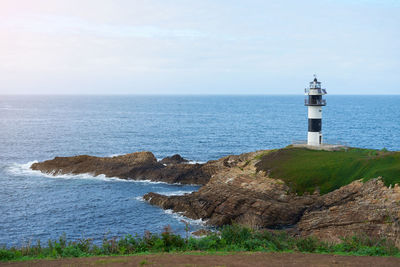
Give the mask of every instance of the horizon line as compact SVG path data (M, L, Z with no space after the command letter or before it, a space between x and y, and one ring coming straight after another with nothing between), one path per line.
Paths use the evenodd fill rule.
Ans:
M66 93L58 94L50 94L46 93L42 94L0 94L0 98L2 96L304 96L304 94L165 94L161 93L155 94L140 94L136 93L116 94L101 93L95 94L88 93L88 94L82 93L84 94L64 94ZM329 96L400 96L400 93L397 94L327 94L329 98Z

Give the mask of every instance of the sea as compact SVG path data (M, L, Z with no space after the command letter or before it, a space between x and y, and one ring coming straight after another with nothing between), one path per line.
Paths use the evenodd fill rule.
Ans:
M176 234L185 235L185 223L189 224L191 232L205 227L206 221L189 219L180 214L151 205L142 200L142 196L148 192L155 192L168 195L181 195L198 190L198 185L184 185L145 181L129 181L88 174L51 176L29 169L30 165L35 162L51 159L57 156L71 156L83 154L106 157L141 151L151 151L158 159L178 153L193 163L217 159L224 156L265 149L280 148L305 139L307 135L307 109L304 105L304 95L216 96L127 96L0 96L0 246L16 246L56 239L65 234L68 240L91 238L98 243L104 238L122 237L128 234L141 235L146 231L160 233L168 224ZM340 143L355 147L395 150L400 150L400 95L393 96L373 95L366 96L354 95L327 95L327 106L323 108L322 130L325 142Z

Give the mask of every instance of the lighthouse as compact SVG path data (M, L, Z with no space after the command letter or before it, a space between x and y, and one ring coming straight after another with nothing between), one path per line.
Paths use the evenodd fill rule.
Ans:
M327 94L326 90L321 88L321 83L317 79L315 74L314 79L310 84L309 88L305 90L306 99L305 100L305 106L308 106L308 130L307 145L312 146L321 146L323 142L321 128L322 130L322 106L326 106L326 100L321 97L326 94Z

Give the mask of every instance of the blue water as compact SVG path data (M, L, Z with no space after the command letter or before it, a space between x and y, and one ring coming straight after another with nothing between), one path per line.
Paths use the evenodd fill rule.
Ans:
M197 190L197 186L185 186L143 182L129 182L101 177L92 177L88 175L51 177L29 170L30 162L50 159L56 156L68 156L80 154L107 156L145 150L152 151L159 158L178 153L192 161L206 161L228 155L263 149L276 148L288 145L294 140L305 140L307 132L307 111L303 104L303 96L293 96L0 96L0 245L18 245L28 241L54 239L65 233L70 240L88 236L100 241L106 233L109 237L135 233L142 234L146 230L159 233L168 224L179 234L184 234L184 226L179 215L167 212L143 202L140 198L147 192L159 192L171 194L180 194ZM344 142L352 146L381 149L400 150L400 96L327 96L328 105L323 109L323 138ZM190 221L192 231L203 227L200 221Z

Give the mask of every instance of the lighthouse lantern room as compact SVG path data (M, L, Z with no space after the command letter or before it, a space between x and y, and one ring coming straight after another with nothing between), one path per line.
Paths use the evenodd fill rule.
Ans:
M305 100L305 106L308 106L308 132L307 145L314 146L320 146L323 142L321 129L322 127L322 106L326 106L326 100L321 97L326 94L327 94L326 90L321 88L321 83L317 79L315 74L314 79L310 84L309 88L305 90L306 99Z

